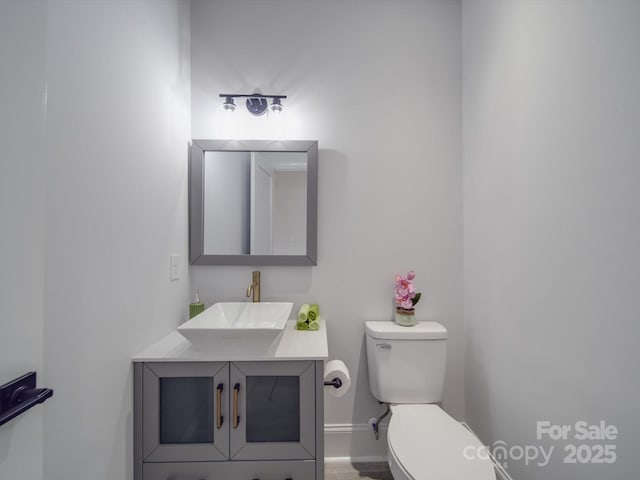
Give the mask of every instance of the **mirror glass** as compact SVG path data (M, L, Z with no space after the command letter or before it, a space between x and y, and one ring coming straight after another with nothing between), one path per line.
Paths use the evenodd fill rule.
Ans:
M317 142L292 141L281 142L204 140L194 140L192 144L190 190L191 264L315 265L317 193Z

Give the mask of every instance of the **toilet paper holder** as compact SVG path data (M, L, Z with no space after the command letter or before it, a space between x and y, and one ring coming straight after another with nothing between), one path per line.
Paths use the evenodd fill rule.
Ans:
M336 398L344 396L349 390L351 383L350 375L347 366L340 360L331 360L325 365L323 377L323 383L325 387L334 387L325 389L325 393Z
M342 380L341 380L338 378L334 378L333 380L329 381L324 381L324 386L332 386L337 389L338 388L342 387Z

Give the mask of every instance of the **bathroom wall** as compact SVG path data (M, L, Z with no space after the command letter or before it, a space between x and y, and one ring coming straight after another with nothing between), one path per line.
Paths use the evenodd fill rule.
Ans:
M263 300L293 300L296 308L303 302L318 302L327 321L330 357L344 359L355 381L349 394L339 399L327 398L325 406L327 429L340 437L332 445L345 445L328 452L329 456L364 456L385 451L384 441L370 447L373 436L367 429L367 419L383 411L369 392L364 341L364 321L392 319L393 275L415 269L417 286L424 294L418 308L419 319L443 322L450 334L444 408L458 418L464 417L463 361L462 252L460 3L448 1L263 1L195 1L192 5L192 133L194 138L314 139L319 141L319 206L318 265L314 267L261 267ZM205 303L243 300L253 267L191 267L192 288L198 288ZM246 93L256 88L267 94L287 94L283 118L251 118L242 105L232 117L223 115L219 93Z
M487 444L502 440L509 446L555 447L548 467L508 458L509 470L517 480L549 479L635 479L640 471L640 418L637 407L640 390L637 368L640 363L639 347L640 227L638 179L640 175L640 105L638 47L640 40L640 3L628 1L470 1L463 2L464 205L465 311L467 331L466 392L467 420ZM568 444L587 444L586 456L594 445L615 444L617 459L613 464L564 464ZM620 430L617 440L575 440L575 423L582 420L594 424L604 421ZM571 425L567 440L537 440L536 421Z
M48 1L47 41L47 96L48 106L46 155L42 164L46 174L45 220L44 361L47 384L55 388L55 396L42 407L44 414L44 476L47 480L80 479L111 480L132 479L132 357L185 320L190 288L187 273L187 147L190 136L189 2L139 0L102 2ZM180 281L169 281L170 254L181 255Z
M0 2L0 249L2 256L0 276L0 385L31 371L36 371L39 382L43 383L43 347L44 211L44 158L42 154L44 145L45 39L46 5L44 1L26 2ZM0 479L38 480L42 478L42 456L43 412L41 408L34 408L25 414L0 427Z

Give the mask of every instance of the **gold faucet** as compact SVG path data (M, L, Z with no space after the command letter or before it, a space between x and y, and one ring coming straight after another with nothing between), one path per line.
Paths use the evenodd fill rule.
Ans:
M247 289L246 293L246 297L252 296L252 302L260 302L260 271L254 271L252 275L252 283Z

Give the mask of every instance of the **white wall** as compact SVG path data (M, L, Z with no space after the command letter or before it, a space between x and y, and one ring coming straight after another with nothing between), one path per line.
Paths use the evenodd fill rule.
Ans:
M44 383L42 349L43 344L44 212L44 158L42 154L44 142L45 42L46 4L42 2L0 2L0 253L2 257L0 273L0 385L31 371L36 371L39 385ZM23 415L0 427L0 479L38 480L42 478L42 454L43 408L38 406Z
M511 475L518 480L549 479L626 479L638 477L640 433L638 364L640 261L640 188L640 135L640 64L638 60L640 3L628 1L469 1L463 5L464 98L465 312L467 323L467 418L485 442L502 440L512 445L556 446L550 465L545 468L510 460ZM595 423L603 420L618 427L619 439L586 444L611 443L617 445L617 461L612 465L564 465L564 445L581 441L541 442L535 439L538 419L566 425L581 420Z
M369 417L382 411L369 392L364 341L364 321L392 319L393 274L414 269L417 273L417 287L425 293L417 311L420 318L441 321L451 333L444 407L459 419L464 415L463 365L462 253L460 3L447 1L266 1L256 2L220 1L195 1L192 6L192 133L194 138L252 138L315 139L319 141L319 205L318 266L298 268L262 267L262 299L302 302L318 302L328 325L330 357L344 359L355 380L351 391L341 399L327 398L325 409L327 424L365 424ZM191 267L191 278L207 305L220 300L243 300L253 267ZM252 118L241 105L233 121L222 117L220 93L253 91L256 87L267 93L288 95L281 123L265 117Z
M48 6L47 39L48 109L45 222L46 226L44 356L47 383L55 389L55 396L44 405L44 477L48 480L119 480L132 478L132 356L177 326L186 316L189 294L187 270L187 148L190 135L189 3L185 2L141 0L106 2L49 1ZM178 254L182 256L181 280L169 282L169 255Z

